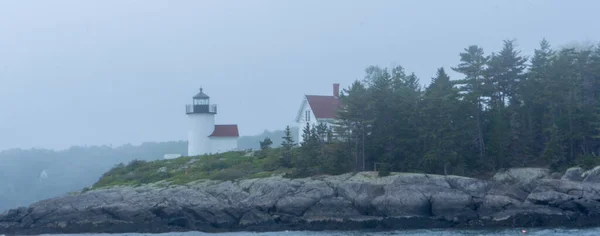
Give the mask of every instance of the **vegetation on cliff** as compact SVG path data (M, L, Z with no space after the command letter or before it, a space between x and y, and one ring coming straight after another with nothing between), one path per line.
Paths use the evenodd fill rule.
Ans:
M487 55L482 48L475 45L469 46L459 55L460 61L452 70L462 75L452 81L444 68L439 68L431 84L424 89L419 88L417 78L398 66L390 70L377 67L368 67L365 79L354 83L346 90L341 98L346 107L339 115L344 132L347 141L339 144L357 164L350 170L370 170L379 162L394 171L402 171L484 176L503 168L530 166L550 167L556 171L575 165L590 167L598 164L600 148L600 47L552 49L548 41L542 40L532 57L525 56L517 49L515 41L504 41L502 50Z
M304 133L310 140L300 146L299 167L307 163L312 169L297 169L300 175L372 170L376 169L384 174L389 171L478 176L487 176L503 168L531 166L549 167L556 171L564 171L568 166L579 165L586 169L599 164L600 144L600 45L587 48L572 48L552 49L548 41L542 40L532 57L525 56L517 49L515 41L506 40L501 51L487 55L481 47L475 45L469 46L459 55L460 62L451 69L461 75L452 81L445 68L439 68L430 85L425 88L419 86L418 78L400 66L390 69L373 66L367 68L365 79L356 81L344 91L340 98L345 107L338 113L339 125L336 130L342 141L325 141L326 132L320 131L319 127L305 128Z
M344 105L338 114L339 124L332 130L323 125L303 128L304 143L295 144L289 129L282 139L281 148L271 148L273 142L267 138L260 142L261 150L255 157L245 157L243 153L235 152L216 155L146 163L133 162L126 166L120 166L105 174L95 187L119 183L144 183L162 180L178 182L202 178L216 178L221 179L247 177L275 173L286 173L293 177L375 170L384 175L390 171L479 176L486 176L504 168L529 166L548 167L561 171L575 164L588 168L599 164L600 144L600 47L553 49L544 39L531 57L523 55L516 47L515 41L504 41L501 51L487 54L477 45L468 46L459 56L460 61L452 70L460 74L461 78L451 79L444 68L439 68L429 87L421 88L418 78L400 66L389 69L372 66L367 68L365 79L356 81L342 92L340 99ZM168 171L157 172L164 166Z
M190 182L201 179L230 180L241 178L264 177L279 173L291 172L291 170L279 167L278 162L279 156L275 148L271 154L263 158L252 157L251 153L247 153L242 151L237 151L211 155L207 155L192 157L184 157L168 160L160 160L148 161L136 160L132 161L126 165L120 164L103 175L91 188L98 188L116 185L137 185L165 181L174 184L181 184Z
M2 189L0 193L0 213L6 209L30 204L43 199L59 196L67 192L78 190L91 185L98 181L98 177L110 170L118 163L127 163L135 159L147 162L163 159L164 154L171 153L180 153L185 155L187 151L187 141L173 141L171 142L148 142L137 145L128 144L119 146L76 146L63 150L31 149L11 149L0 152L0 168L0 185ZM274 140L274 147L279 145L284 130L266 131L261 134L253 136L242 136L238 141L238 147L242 149L259 148L259 141L267 137ZM41 179L40 174L44 171L47 175L48 179ZM297 129L292 129L292 134L297 136ZM143 162L136 161L138 165Z

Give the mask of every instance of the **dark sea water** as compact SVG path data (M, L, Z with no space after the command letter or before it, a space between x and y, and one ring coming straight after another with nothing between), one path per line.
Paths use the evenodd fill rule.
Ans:
M525 229L526 233L521 232L524 229L504 230L491 230L487 231L483 230L421 230L401 231L379 232L370 232L350 231L346 232L330 231L318 232L296 231L260 233L248 232L224 233L204 233L196 232L176 233L154 234L75 234L67 236L197 236L195 235L204 236L281 236L323 236L327 235L338 236L411 236L473 236L480 235L503 236L525 235L540 236L600 236L600 228L592 229Z

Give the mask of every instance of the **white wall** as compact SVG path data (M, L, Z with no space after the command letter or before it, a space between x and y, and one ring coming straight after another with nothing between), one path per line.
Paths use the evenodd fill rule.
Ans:
M206 113L199 114L188 114L188 156L195 156L210 153L210 148L211 144L208 136L211 135L214 130L215 124L215 119L214 114Z
M300 117L297 121L297 126L299 129L298 137L296 137L295 142L299 144L303 141L302 137L303 131L306 126L307 121L306 119L306 115L305 115L307 111L310 112L309 119L308 123L312 126L313 125L318 125L317 120L309 105L305 97L304 100L301 106L302 107L300 115Z
M238 146L237 144L238 138L239 137L211 137L210 140L211 145L211 149L210 152L214 154L224 152L237 150Z

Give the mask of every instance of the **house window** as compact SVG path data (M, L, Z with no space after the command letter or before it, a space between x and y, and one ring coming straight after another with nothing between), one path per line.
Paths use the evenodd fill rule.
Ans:
M310 111L308 110L306 111L305 112L305 119L308 123L310 120Z

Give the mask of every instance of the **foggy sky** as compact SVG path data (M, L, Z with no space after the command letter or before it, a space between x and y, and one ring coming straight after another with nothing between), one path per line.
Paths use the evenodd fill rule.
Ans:
M63 149L73 145L136 144L146 141L186 140L186 119L184 107L201 86L219 108L217 124L239 124L241 136L258 134L265 130L281 129L292 123L304 94L331 94L331 84L337 82L344 88L356 79L363 79L365 67L372 65L389 66L402 65L409 72L415 72L426 86L438 68L458 65L459 53L470 44L479 44L488 53L499 50L504 39L516 39L520 50L531 55L541 39L546 37L554 47L574 40L595 42L600 40L600 27L595 16L600 5L597 1L525 0L463 1L349 1L345 0L311 1L234 1L158 0L38 1L0 1L0 149L33 147Z

